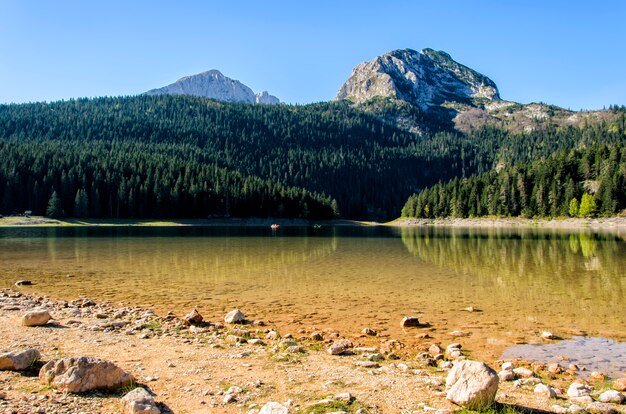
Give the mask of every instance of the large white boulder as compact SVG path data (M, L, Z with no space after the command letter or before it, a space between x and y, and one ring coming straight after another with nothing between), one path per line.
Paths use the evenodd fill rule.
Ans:
M462 360L456 362L446 378L446 386L447 394L446 398L454 403L470 409L478 409L486 407L490 405L494 402L499 383L498 373L483 362Z

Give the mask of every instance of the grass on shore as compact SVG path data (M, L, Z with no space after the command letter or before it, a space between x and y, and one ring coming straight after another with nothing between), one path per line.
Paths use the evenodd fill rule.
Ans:
M474 410L466 408L463 408L457 411L456 410L456 414L545 414L546 411L525 407L495 402L489 406L478 410Z
M156 221L129 219L80 219L74 218L56 219L40 216L31 216L27 217L21 216L0 217L0 227L61 227L84 226L166 226L187 225L182 221Z
M273 223L277 223L283 226L305 226L313 224L332 225L367 225L372 223L347 220L335 220L313 221L301 219L248 218L225 218L203 219L182 219L160 220L125 219L90 219L70 218L56 219L40 216L10 216L6 217L0 217L0 227L70 227L91 226L95 227L99 226L106 227L126 226L149 227L184 226L268 226Z
M200 219L177 219L155 220L129 219L91 219L70 218L56 219L40 216L33 216L29 217L17 216L0 217L0 227L79 227L83 226L100 227L151 227L184 226L268 226L275 223L285 226L307 226L315 224L338 226L375 226L380 225L394 227L413 226L417 220L418 224L437 226L473 226L507 226L540 227L587 227L591 225L626 226L626 216L620 216L589 219L560 217L539 219L535 218L505 217L481 217L462 219L417 219L402 217L383 223L342 219L314 221L299 219L253 218L222 218Z

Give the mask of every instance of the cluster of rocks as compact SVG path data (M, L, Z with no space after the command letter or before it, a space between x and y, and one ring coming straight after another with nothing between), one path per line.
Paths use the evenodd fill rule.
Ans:
M560 374L571 377L579 368L571 363L567 370L563 370L558 364L533 364L532 369L522 366L516 367L513 362L508 361L501 364L501 370L498 374L499 379L503 382L511 381L514 387L532 389L534 393L547 399L554 399L567 400L567 405L559 404L552 404L552 411L560 414L589 412L591 413L610 414L619 412L617 407L626 401L626 396L620 392L626 390L626 378L617 379L613 383L613 389L594 391L590 382L578 378L569 384L567 391L559 387L555 387L545 383L538 375L542 372L553 377ZM605 381L606 376L598 371L590 374L590 380Z
M52 326L59 325L59 320L65 320L65 324L80 329L134 335L138 333L140 338L148 338L152 336L179 336L185 339L187 334L196 336L201 333L223 334L224 341L239 344L247 342L263 345L261 340L252 336L265 333L280 339L275 330L258 330L253 333L243 328L234 328L226 334L224 324L205 321L202 315L195 309L180 320L171 313L161 319L151 311L138 308L117 308L103 303L99 304L87 297L71 301L54 301L44 297L34 297L6 289L0 295L0 308L4 310L21 311L25 310L21 322L25 327ZM78 394L98 390L117 390L135 383L133 376L110 361L81 356L83 357L54 359L49 361L40 368L38 377L41 384L48 385L64 393ZM138 413L153 414L161 412L152 395L146 389L138 387L126 394L120 401L121 413ZM26 349L0 354L0 370L24 370L33 368L41 358L41 353L35 349ZM235 309L224 316L224 323L235 325L251 324L257 326L264 326L263 321L248 321L241 310ZM225 404L236 402L241 391L240 387L232 387L222 396ZM262 408L260 412L275 412L268 409L278 407L276 402ZM85 323L84 318L93 319L93 323ZM294 348L284 341L283 346Z
M311 330L300 329L293 334L281 334L261 321L248 320L241 310L235 309L225 315L222 322L208 322L196 308L182 318L170 313L162 318L149 310L138 308L118 307L84 298L68 302L51 300L45 297L36 297L6 290L0 293L0 309L23 312L22 325L29 326L63 324L76 329L107 332L120 335L135 335L142 340L156 336L169 336L178 341L216 348L228 348L236 350L242 358L257 350L270 353L279 361L297 360L313 350L324 350L334 358L347 361L356 369L375 375L406 373L415 375L416 383L425 384L435 392L455 404L472 409L478 409L492 404L500 384L507 383L516 389L527 390L535 395L550 398L568 399L568 406L554 404L554 412L572 413L583 407L590 412L612 413L625 400L622 393L626 380L614 382L615 391L595 392L580 380L569 387L581 395L576 396L543 382L532 369L507 362L502 364L499 374L483 363L467 360L461 344L457 342L446 345L431 343L422 348L423 352L405 362L396 361L406 354L405 345L398 341L381 336L371 328L363 328L361 339L343 337L333 329ZM39 369L39 381L66 393L80 393L95 389L118 388L135 380L132 376L111 362L87 357L52 359ZM220 391L218 404L243 406L247 405L251 413L288 413L303 407L289 403L270 402L260 408L250 400L251 394L241 387L231 386L228 390ZM158 413L160 409L150 392L137 387L120 400L122 412ZM37 366L42 356L37 349L22 349L0 355L0 369L24 370ZM338 401L346 402L346 395L333 395L308 405L331 406ZM564 370L557 366L544 367L548 374L572 375L574 367ZM401 323L405 328L424 327L416 317L405 317ZM447 375L445 381L438 375L433 375L434 370ZM348 393L350 404L355 398ZM372 341L379 341L378 345L370 346Z
M435 367L437 366L442 369L451 369L454 361L466 359L462 351L462 345L457 342L447 345L445 349L441 347L441 344L437 343L431 344L426 352L422 352L418 356L430 366Z
M96 390L114 390L133 384L135 380L133 376L120 368L112 362L90 357L80 357L76 358L63 358L50 360L40 368L38 378L41 384L50 386L62 392L75 394L88 392ZM157 414L161 412L151 395L144 388L136 388L122 398L122 413L134 413ZM4 370L21 371L30 369L41 359L40 351L31 348L23 350L5 353L0 355L0 369Z
M73 328L117 334L134 335L146 339L155 336L172 336L185 342L208 341L218 348L223 344L238 346L245 344L265 346L265 341L277 341L272 352L302 353L306 352L289 333L281 337L275 329L266 329L264 321L252 321L247 319L241 310L235 309L225 315L223 323L206 321L196 308L181 319L170 313L164 317L159 317L151 311L139 308L117 308L105 303L97 303L88 297L70 301L54 301L46 297L37 297L10 290L4 290L0 295L0 310L24 311L21 324L28 327L66 325ZM40 368L38 377L40 382L64 393L87 393L93 390L117 390L135 383L133 376L109 361L86 357L56 359L49 361ZM136 388L120 399L120 406L123 413L156 413L160 411L151 394L143 388ZM31 369L40 359L42 354L35 349L24 349L0 355L0 369L13 370ZM233 386L221 395L223 403L228 404L244 401L242 388ZM288 407L278 403L269 403L258 410L252 408L252 412L290 412ZM297 339L323 340L324 333L315 332L308 336ZM333 339L336 334L327 335Z
M38 377L40 383L54 388L64 393L78 394L98 390L115 390L129 386L135 382L135 378L112 362L95 358L82 356L83 357L53 359L44 364L39 370ZM122 414L131 413L157 414L161 412L151 394L143 388L136 388L125 395L121 400L121 410ZM0 370L22 371L34 368L41 358L41 354L38 349L30 348L0 354ZM49 311L45 309L35 309L25 313L22 318L22 326L33 327L43 326L53 319ZM46 412L44 408L36 411ZM7 398L4 394L2 399Z
M455 404L470 409L482 409L494 403L499 382L499 378L496 372L484 363L475 361L467 361L461 350L461 343L453 343L443 349L440 344L433 344L429 347L428 351L418 355L418 360L422 361L422 366L438 366L443 370L450 370L445 382L446 386L446 398ZM380 349L373 347L354 347L350 341L344 338L333 342L328 349L328 353L332 355L360 355L366 361L356 361L358 367L385 369L378 363L396 354L392 351L402 346L399 342L392 340L386 342ZM423 370L412 368L408 365L403 363L393 365L398 369L411 372L417 375L425 375ZM435 387L443 384L435 379L428 378L427 381ZM408 326L419 326L419 322L414 321ZM407 318L401 322L404 327ZM369 372L375 375L376 371L373 370Z
M96 413L103 412L103 405L101 399L88 399L77 395L60 393L51 395L47 394L39 395L35 394L27 395L23 395L18 398L11 398L8 392L2 391L0 394L0 412L4 413L19 414L44 414L48 413L61 414L90 413Z
M61 320L64 325L83 330L110 333L119 333L127 335L136 335L143 340L156 336L170 336L186 341L197 338L197 334L206 333L222 336L229 330L225 324L247 324L261 327L265 325L263 321L252 321L246 320L242 312L236 309L228 313L224 319L224 323L217 322L213 323L206 321L196 309L181 319L171 312L162 317L155 314L153 310L136 307L116 307L108 303L97 303L89 298L82 298L70 301L55 301L47 297L40 297L22 294L21 292L6 289L0 293L0 310L19 311L25 311L22 320L23 326L59 325ZM240 330L240 334L246 335L245 330Z

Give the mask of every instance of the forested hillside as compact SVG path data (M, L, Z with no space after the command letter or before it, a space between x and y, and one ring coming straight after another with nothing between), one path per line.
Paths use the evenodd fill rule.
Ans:
M0 211L7 212L30 210L39 215L120 218L205 218L209 215L244 217L295 217L311 219L329 219L336 216L336 203L329 198L298 188L288 187L276 182L225 170L205 161L201 151L193 146L134 142L116 142L93 141L88 144L78 141L31 141L1 140L0 145L0 201Z
M597 143L623 142L625 111L616 110L611 121L577 127L549 127L533 133L510 134L493 127L486 127L464 134L453 132L433 132L437 124L420 135L401 129L379 116L355 109L346 101L297 106L224 103L190 96L138 96L134 97L86 99L48 103L0 106L0 140L23 165L41 157L59 158L59 164L37 164L38 174L4 161L0 175L0 199L22 200L15 210L40 210L41 201L29 200L30 187L18 188L7 195L5 188L16 180L16 174L26 174L17 181L38 184L40 197L48 200L53 189L63 192L64 209L69 210L80 188L90 195L93 190L91 180L73 173L81 183L61 191L63 179L75 165L75 159L62 160L67 154L89 154L91 166L101 174L114 174L113 168L121 168L118 177L108 183L113 198L130 192L127 185L134 180L133 199L137 197L143 179L162 179L161 157L166 157L179 168L190 162L189 170L181 174L172 172L160 191L174 187L180 175L185 186L179 188L183 198L170 204L130 209L110 207L100 188L101 214L125 216L200 216L219 213L236 215L231 201L240 195L231 192L236 186L220 187L229 203L228 209L216 202L213 195L202 195L203 201L189 211L189 203L198 187L215 187L215 179L200 171L218 169L235 180L260 180L282 188L307 194L325 206L336 200L335 211L348 218L388 219L396 216L409 195L438 182L489 171L497 165L524 162L562 150ZM247 215L279 215L275 209L256 206L256 199L245 199ZM282 202L275 204L285 216L303 215L303 202L297 201L302 208L296 212ZM142 158L121 167L122 154L137 156L134 151L141 151ZM281 197L281 191L269 190L268 197ZM425 116L417 110L411 116ZM49 155L36 154L47 149ZM306 203L311 215L313 205ZM0 206L2 214L10 212Z
M576 217L611 216L626 209L626 147L622 144L603 145L597 144L590 147L559 152L547 158L534 161L528 164L522 163L465 179L456 178L446 183L439 183L410 197L402 210L402 216L423 218L500 216L547 217L570 216Z

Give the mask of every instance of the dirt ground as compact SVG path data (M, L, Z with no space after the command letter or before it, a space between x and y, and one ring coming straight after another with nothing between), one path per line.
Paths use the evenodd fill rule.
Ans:
M376 350L353 349L355 355L337 356L327 353L328 346L340 336L331 331L289 333L260 324L236 325L217 323L189 328L182 325L181 319L170 315L154 315L151 311L137 308L123 308L81 300L66 302L20 294L13 290L4 290L0 297L0 353L36 347L42 354L41 361L25 372L0 371L0 413L119 413L119 398L130 389L74 395L66 395L37 380L38 367L52 359L69 356L91 356L112 361L135 377L136 383L153 391L163 412L186 413L240 413L259 409L270 400L289 405L292 412L318 412L405 413L459 409L445 399L445 377L448 369L435 366L416 350L408 350L392 340L363 337L362 342L378 346ZM555 404L568 405L563 394L573 377L566 375L550 376L539 367L533 367L540 379L556 387L561 397L549 399L533 393L533 384L501 383L497 399L502 409L508 406L548 410ZM50 324L38 327L21 326L21 318L25 311L34 307L47 307L54 318ZM332 399L334 395L349 392L354 398L350 403ZM371 362L373 353L385 354L384 359ZM278 333L278 339L272 339L272 331ZM350 338L356 346L360 338Z
M626 232L626 217L622 216L617 217L595 218L568 218L546 219L504 218L491 217L475 218L455 218L433 219L401 218L385 224L387 225L403 227L424 226L450 227L473 228L535 228L579 230L584 229L605 230L609 229L616 230L621 234Z

